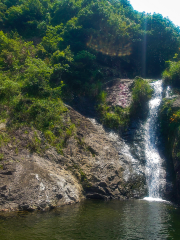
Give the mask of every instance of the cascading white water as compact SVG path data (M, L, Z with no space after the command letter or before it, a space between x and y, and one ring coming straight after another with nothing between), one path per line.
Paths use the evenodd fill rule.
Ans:
M123 168L124 167L123 178L127 183L131 178L135 180L138 176L143 177L145 172L149 195L144 200L153 201L165 201L161 199L161 193L163 192L166 185L166 172L163 166L163 160L160 156L158 152L157 145L157 129L158 111L162 98L163 89L162 84L162 80L157 81L150 84L154 89L154 93L152 98L149 102L149 111L148 118L145 124L141 123L139 127L136 130L133 137L133 142L130 146L123 139L119 139L118 135L111 131L107 132L109 137L116 141L117 145L116 147L119 151L120 160ZM170 97L171 92L170 88L167 87L165 97ZM101 125L100 125L93 119L89 119L96 125L101 126L102 130L104 131ZM143 162L140 159L146 159L146 165L144 170ZM137 153L134 157L133 152ZM144 145L144 152L142 149ZM120 156L123 155L123 158ZM134 151L130 151L133 149Z
M170 98L170 97L172 93L170 86L167 86L166 91L166 96L164 97L169 98Z
M146 167L146 174L147 182L149 193L149 197L144 199L149 200L157 200L161 198L160 194L160 190L164 188L165 186L165 171L162 166L162 160L158 152L156 145L157 138L156 135L157 126L158 110L160 104L162 99L162 90L163 92L162 84L162 80L158 80L158 81L151 83L151 85L154 89L154 93L152 98L149 103L149 113L147 121L145 125L145 132L146 130L145 138L145 145Z

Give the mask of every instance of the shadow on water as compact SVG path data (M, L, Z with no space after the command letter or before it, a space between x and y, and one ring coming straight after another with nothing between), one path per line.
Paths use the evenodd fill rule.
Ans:
M115 200L109 201L91 200L87 200L82 203L71 206L66 206L50 212L21 214L11 215L5 215L0 217L0 228L1 240L22 240L31 239L35 240L46 239L50 240L61 239L65 240L80 239L93 239L97 240L102 239L110 240L117 239L149 239L147 240L157 239L180 239L180 218L179 220L180 209L176 209L176 207L167 203L161 202L150 202L142 200L135 200L123 201Z

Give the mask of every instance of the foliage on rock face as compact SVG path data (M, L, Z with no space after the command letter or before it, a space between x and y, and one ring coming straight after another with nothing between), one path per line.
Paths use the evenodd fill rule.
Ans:
M175 99L163 99L163 102L162 102L159 114L160 122L160 128L163 135L164 141L166 145L166 150L170 156L177 160L180 161L180 115L180 109L173 109L172 106Z
M65 145L68 138L74 134L76 129L74 124L71 123L70 119L67 118L66 114L68 111L66 107L65 107L60 99L50 99L52 98L46 99L25 98L20 98L20 96L11 103L11 107L10 120L11 118L10 126L16 127L30 126L44 133L46 141L55 147L59 153L62 153L62 149Z
M142 78L138 77L136 77L134 82L133 85L134 85L132 89L132 103L130 107L112 106L108 105L108 103L106 100L107 95L105 91L101 91L98 97L98 101L99 103L97 107L97 109L100 115L100 119L102 123L106 126L116 129L121 128L125 128L128 124L130 119L130 115L134 113L134 112L138 113L140 109L144 107L147 102L149 101L152 96L153 90L150 85L148 81Z
M180 61L168 61L168 65L169 65L163 73L162 76L166 83L166 84L170 85L174 87L180 87ZM176 53L175 58L178 59L178 55Z
M139 77L136 77L135 79L134 86L132 90L133 107L134 108L136 108L143 107L152 96L153 90L147 81Z
M102 91L99 95L98 97L99 99L99 103L97 107L97 111L99 112L101 122L106 126L114 129L125 128L127 125L129 121L129 114L130 114L129 110L131 109L127 108L129 107L123 108L119 106L112 107L114 106L109 106L107 102L106 101L106 92Z
M170 156L173 160L175 165L176 165L176 161L180 162L180 107L178 110L178 105L177 103L177 107L173 108L173 102L177 100L174 99L165 99L163 102L161 109L160 116L161 129L164 136L167 148L169 151ZM167 67L162 74L162 76L164 80L165 85L167 85L171 86L173 92L179 95L180 91L180 56L179 52L179 48L177 52L174 56L172 60L166 62L167 66Z
M27 43L18 37L12 39L1 31L0 36L1 45L0 54L1 67L0 76L0 93L1 121L4 121L4 118L8 119L8 126L10 129L25 126L30 126L43 132L46 139L49 143L57 148L58 152L62 153L62 149L65 145L67 140L75 131L75 127L66 117L67 108L63 104L61 98L62 88L64 85L63 80L52 86L51 81L53 81L56 68L56 64L47 63L38 57L37 52L38 54L39 49L35 49L31 42ZM2 112L6 112L3 115Z

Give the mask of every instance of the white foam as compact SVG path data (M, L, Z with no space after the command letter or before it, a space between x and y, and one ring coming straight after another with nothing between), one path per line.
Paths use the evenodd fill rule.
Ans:
M144 200L152 202L167 202L167 201L160 198L146 197L145 197L141 200Z

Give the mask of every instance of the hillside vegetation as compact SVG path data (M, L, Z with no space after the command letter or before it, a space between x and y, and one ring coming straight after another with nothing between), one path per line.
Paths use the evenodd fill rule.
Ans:
M128 0L111 1L101 0L18 0L0 0L0 96L1 122L6 122L10 132L14 128L27 125L43 132L48 142L57 148L60 153L68 138L75 132L76 126L66 119L67 108L63 105L63 101L69 101L74 95L95 97L102 100L98 106L103 122L112 127L116 128L120 125L126 125L129 117L129 109L124 110L120 108L110 109L103 100L102 87L108 76L133 78L137 75L145 77L158 77L165 68L165 61L173 58L174 54L178 52L180 30L168 19L164 18L159 14L151 15L134 11ZM135 102L137 106L140 100L136 97L150 96L151 90L140 80L134 91ZM138 94L143 91L141 86L145 86L142 94Z

